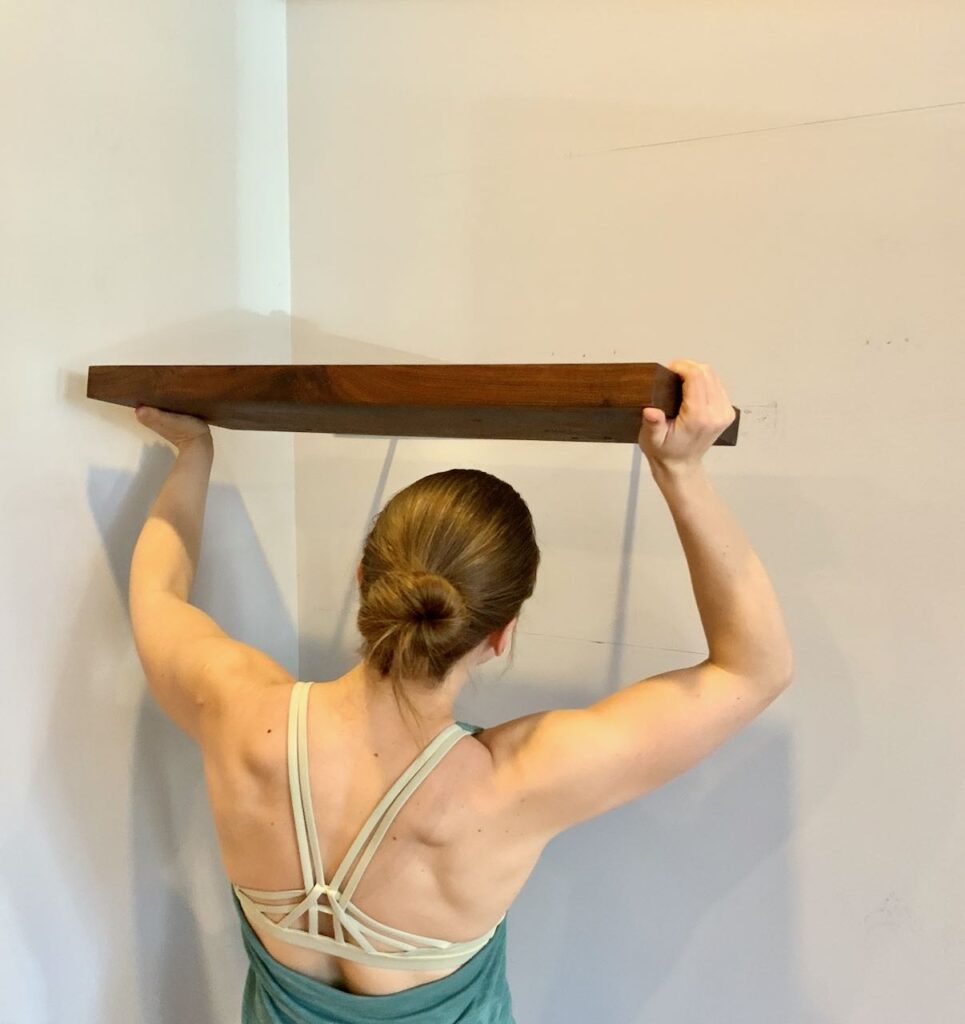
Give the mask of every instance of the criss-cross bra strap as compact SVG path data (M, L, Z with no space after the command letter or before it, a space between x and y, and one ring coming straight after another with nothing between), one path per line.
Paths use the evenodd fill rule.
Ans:
M416 788L467 731L458 723L453 723L442 730L403 772L369 816L330 882L326 883L312 800L307 739L308 697L312 683L299 681L294 684L290 700L288 730L288 777L304 890L299 900L282 908L287 912L278 925L287 927L307 911L309 935L318 935L319 911L332 914L336 941L344 941L343 927L366 946L370 945L358 931L359 924L348 917L346 909L363 873L395 817ZM347 887L341 891L341 882L370 837L372 841L366 847ZM326 893L331 910L319 906L318 897Z
M308 701L311 684L299 681L293 686L289 708L287 753L289 787L303 883L302 890L259 890L233 885L244 914L258 920L261 927L280 940L311 949L320 948L346 958L373 965L395 964L394 958L403 957L405 963L424 963L427 970L465 959L488 942L499 925L472 942L454 943L390 927L368 916L350 901L361 877L397 814L413 792L458 740L475 729L456 722L443 729L399 777L368 818L330 882L326 883L312 800L309 772L307 721ZM331 914L335 935L332 939L319 932L319 914ZM295 921L307 913L309 925L304 932L294 928ZM357 858L357 865L344 891L340 891L341 882ZM392 953L375 949L372 939L394 948ZM274 911L285 915L277 922L267 915ZM323 894L328 896L328 906L320 905L319 899ZM356 946L346 941L346 931L355 940Z
M340 891L343 905L349 902L365 870L395 818L408 799L430 772L467 732L459 723L452 723L441 731L398 778L369 816L332 878L332 886ZM347 885L343 889L342 881L361 850L362 855Z

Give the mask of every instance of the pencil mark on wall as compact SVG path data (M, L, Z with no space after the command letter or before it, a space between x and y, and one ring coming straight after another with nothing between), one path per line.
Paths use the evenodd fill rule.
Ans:
M892 928L898 929L907 928L917 931L914 915L911 909L897 893L891 891L876 909L865 915L864 922L869 929Z
M706 657L708 652L698 650L674 648L661 645L638 644L625 641L616 641L556 634L549 634L527 630L516 629L517 634L549 639L558 639L618 647L636 648L664 652L689 654Z
M858 114L749 129L722 133L614 147L597 150L564 153L564 158L596 155L668 146L784 130L864 119L927 111L960 106L965 106L965 100L914 107L870 112Z
M775 437L779 429L779 407L776 401L766 403L741 406L742 427L749 430L753 424L753 436L757 438L766 437Z
M885 337L883 338L865 338L864 345L876 348L884 348L891 346L896 349L903 348L911 346L911 342L909 337Z

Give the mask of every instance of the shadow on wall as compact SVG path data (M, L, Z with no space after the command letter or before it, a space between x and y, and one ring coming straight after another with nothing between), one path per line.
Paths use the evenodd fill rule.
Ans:
M110 344L89 350L86 356L87 365L118 365L284 363L290 362L290 343L292 320L286 312L274 311L270 314L235 309L218 311L178 322L173 322L133 338L124 335ZM128 409L86 399L86 365L83 376L72 374L69 384L64 388L66 401L82 404L86 413L104 416L127 415Z
M150 1024L180 1020L212 1024L235 1015L240 1002L245 961L229 886L220 864L198 750L155 706L135 651L127 609L128 572L135 540L176 455L156 438L143 446L135 473L90 465L81 488L73 488L74 474L56 484L57 499L66 502L62 520L90 515L102 540L87 557L83 579L47 580L50 605L71 596L64 626L52 640L59 661L50 681L46 725L29 782L30 801L10 816L13 826L4 837L0 867L9 886L0 898L0 920L22 938L15 963L0 956L0 975L16 970L17 984L0 986L21 1002L0 1009L2 1020L135 1020ZM60 368L57 387L61 401L102 422L109 445L118 430L149 438L129 409L86 399L86 365L197 362L286 362L289 355L290 323L287 315L225 310L169 325L133 338L121 337L83 355L84 365ZM237 490L213 484L209 494L201 558L191 598L232 633L289 664L295 652L295 630ZM68 533L57 540L67 548L75 541Z
M75 865L71 882L88 902L114 908L109 917L128 914L137 971L140 1020L148 1024L180 1020L216 1024L219 1006L239 1006L245 962L228 882L223 873L206 794L201 757L196 747L158 708L148 691L137 659L118 687L128 714L137 714L132 750L103 755L118 741L118 707L108 700L94 705L75 683L86 676L83 651L91 639L80 635L67 645L74 656L56 705L52 725L59 764L54 773L62 789L63 862ZM296 649L295 631L237 489L213 484L209 492L200 557L191 599L231 634L267 652L284 664ZM174 461L175 452L163 443L146 446L136 474L92 468L88 480L88 497L126 618L130 554L149 510ZM110 966L105 966L100 1019L108 1019L112 999ZM91 728L102 737L77 744L76 732ZM99 808L90 806L91 793L113 794ZM106 950L117 948L118 936L109 932L102 937ZM116 820L122 807L129 806L127 821ZM104 644L117 649L116 637ZM104 663L100 654L91 663Z
M543 856L542 876L520 902L527 922L552 922L543 935L557 935L540 996L534 999L532 1021L597 1020L615 1021L744 1019L809 1022L821 1019L802 1010L809 1000L794 972L794 919L792 867L786 844L792 830L789 737L771 727L753 724L745 733L692 770L639 801L627 805L558 837ZM528 923L518 940L524 944L539 942L538 930Z
M447 361L413 351L331 332L306 319L280 311L262 314L246 310L225 310L169 325L131 339L124 339L88 352L86 362L90 365L304 364L439 364ZM126 414L128 409L86 399L86 366L83 373L64 372L68 379L61 389L66 401L86 405L84 411L101 415Z
M509 971L519 1020L544 1024L566 1021L792 1021L796 1024L826 1024L828 1017L807 990L809 980L801 976L798 938L803 932L792 842L803 809L794 784L794 739L774 714L764 714L692 769L644 797L563 833L550 843L510 914ZM523 636L518 656L527 676L493 686L467 687L458 717L471 722L498 722L543 709L587 704L635 679L620 669L617 647L626 652L620 602L627 602L621 573L611 636L597 640L600 675L583 681L587 699L573 698L580 680L546 678L545 665L565 669L566 659L552 647L569 641ZM795 557L816 568L834 560L820 511L792 483L746 479L734 506L738 519L748 519L743 508L767 507L771 514L754 530L761 552L786 546L789 524L794 523ZM855 754L856 717L849 688L839 685L850 671L819 606L808 602L806 586L797 591L802 634L821 646L825 669L835 681L834 717L820 722L825 784L809 788L812 801L821 802ZM621 555L624 565L632 565L635 489L629 498ZM643 661L666 658L664 651L650 655L632 652L639 679L670 667L665 663L643 668ZM608 674L604 695L596 691L597 681ZM778 701L794 698L793 688Z
M810 995L800 969L798 938L802 933L792 840L802 810L794 782L794 739L774 715L764 714L692 769L644 797L565 832L550 843L510 913L509 974L519 1021L544 1024L573 1021L785 1021L797 1024L826 1024L828 1018ZM582 680L586 698L573 697L581 682L566 675L566 656L555 648L570 641L522 634L513 681L465 688L458 718L488 724L549 708L586 705L635 681L620 665L620 653L628 653L622 609L629 603L623 571L614 598L612 634L592 642L598 650L599 675ZM733 503L738 519L747 519L742 508L767 507L771 514L754 530L761 551L786 545L787 524L794 523L796 556L817 567L831 558L819 508L805 516L806 497L786 481L743 480L741 497ZM826 786L811 788L811 798L820 802L855 753L855 714L847 687L836 696L834 720L820 722L826 767ZM803 586L796 604L811 620L801 630L821 645L825 666L839 685L849 672L819 607L809 606ZM631 487L620 555L624 566L633 565L634 531L637 491ZM668 668L665 652L632 653L638 679ZM699 662L702 656L675 658L679 664ZM641 496L644 517L650 514L650 499ZM546 666L563 670L556 679L547 676ZM794 698L793 688L778 701Z

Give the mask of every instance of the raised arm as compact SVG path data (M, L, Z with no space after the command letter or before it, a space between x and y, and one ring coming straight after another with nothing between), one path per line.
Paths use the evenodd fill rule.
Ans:
M668 424L660 410L645 409L639 442L649 461L655 482L669 505L683 548L709 650L708 658L696 665L666 672L636 682L586 708L555 710L526 716L493 729L491 741L501 799L514 820L547 839L566 828L643 795L697 763L765 709L792 680L792 649L775 591L749 539L710 482L700 459L735 415L714 372L704 365L682 360L669 365L684 377L684 400L678 417Z

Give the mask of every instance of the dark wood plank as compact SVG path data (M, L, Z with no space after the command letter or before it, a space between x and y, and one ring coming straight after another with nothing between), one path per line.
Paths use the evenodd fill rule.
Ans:
M223 428L393 436L619 442L637 442L643 405L658 407L669 416L677 415L682 397L682 378L659 363L561 363L553 364L522 364L150 365L89 367L87 397L131 407L142 404L200 417ZM741 411L735 407L737 418L715 443L721 445L736 445Z

